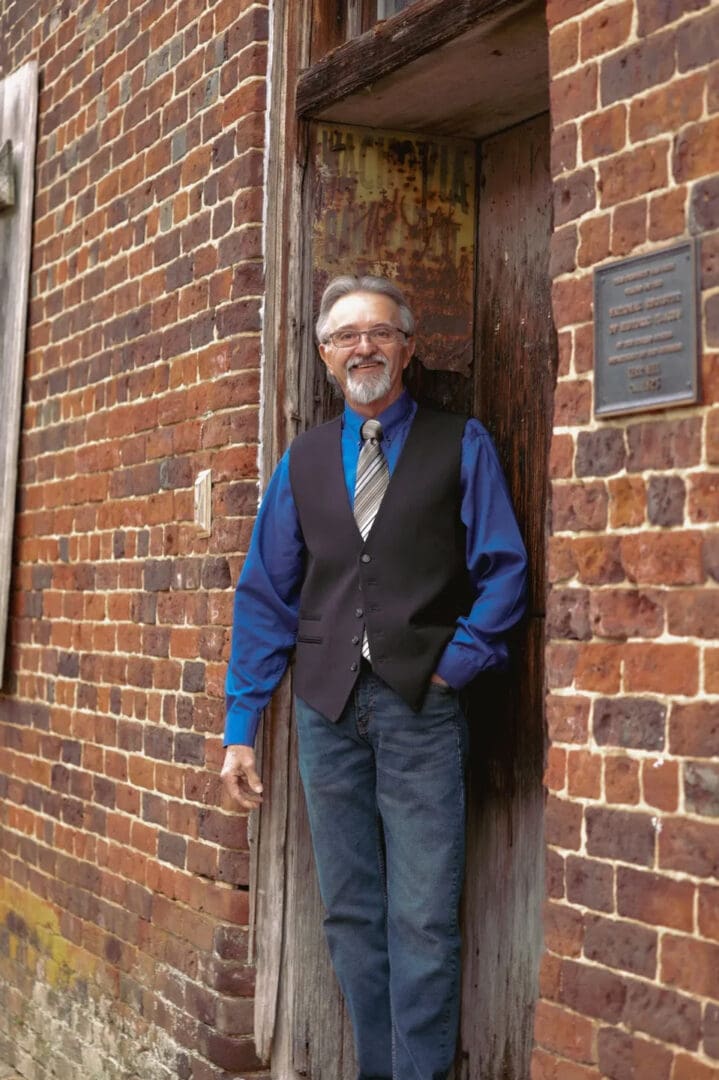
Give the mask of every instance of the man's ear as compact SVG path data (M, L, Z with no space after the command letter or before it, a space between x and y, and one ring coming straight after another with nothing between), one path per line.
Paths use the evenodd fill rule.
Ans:
M406 369L411 359L415 352L416 346L416 340L414 336L410 336L406 341L404 347L406 351L406 357L403 364L403 369Z

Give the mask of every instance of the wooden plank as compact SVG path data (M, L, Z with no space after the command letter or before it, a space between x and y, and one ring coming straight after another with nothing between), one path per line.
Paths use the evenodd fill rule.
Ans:
M443 45L484 21L506 12L512 13L526 5L516 0L459 0L452 5L449 18L446 0L418 0L407 9L376 25L361 36L348 41L317 62L299 78L297 89L297 105L299 116L315 115L324 108Z
M557 350L550 300L548 263L551 222L551 186L549 180L549 121L546 115L484 141L482 151L478 294L479 323L475 412L487 425L495 438L514 498L517 515L530 555L531 611L541 616L545 601L545 514L551 409L556 376Z
M464 942L460 1077L488 1080L527 1080L529 1072L541 942L543 886L543 653L544 546L548 448L557 357L551 314L548 259L551 218L548 119L543 116L484 141L480 187L475 412L494 434L531 559L531 616L514 636L512 673L484 676L468 695L467 708L472 738L469 773L467 873L463 905Z
M260 486L263 491L277 462L297 429L298 410L293 372L297 367L296 358L301 325L292 315L297 305L297 276L294 272L298 248L297 221L300 192L296 162L297 140L293 93L298 62L307 55L310 20L304 5L278 0L272 6L272 38L277 44L272 60L269 109L273 117L265 181L267 197L265 231L265 296L262 349L262 395L260 465ZM287 836L292 710L291 674L287 676L267 710L263 723L260 750L262 775L266 793L263 807L250 819L258 840L251 845L251 958L256 964L255 1039L258 1054L265 1061L272 1055L274 1074L282 1080L294 1080L285 1028L280 1021L288 1009L287 931Z
M31 252L38 83L37 62L31 61L0 82L0 146L10 139L12 146L14 204L0 211L0 384L3 389L3 423L0 429L0 672L2 671L7 631L19 441Z
M0 149L0 211L13 207L15 203L15 185L12 142L8 138Z

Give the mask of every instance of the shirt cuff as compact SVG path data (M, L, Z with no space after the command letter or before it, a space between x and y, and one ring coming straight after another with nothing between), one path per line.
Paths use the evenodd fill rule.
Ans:
M249 711L237 709L227 713L223 742L223 746L234 745L242 745L253 746L261 717L261 711Z
M504 640L497 640L479 649L476 644L471 648L465 648L459 643L450 640L434 672L456 690L461 690L473 680L480 672L492 669L505 670L508 665L508 649Z

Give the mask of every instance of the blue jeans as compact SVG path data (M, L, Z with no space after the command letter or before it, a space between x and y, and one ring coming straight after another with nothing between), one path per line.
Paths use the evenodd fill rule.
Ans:
M300 769L306 796L321 895L326 911L325 930L333 963L353 1023L360 1080L445 1080L454 1058L459 1017L460 941L458 910L464 870L466 722L455 691L430 684L421 710L417 713L364 665L355 689L339 721L333 724L299 698L296 703Z

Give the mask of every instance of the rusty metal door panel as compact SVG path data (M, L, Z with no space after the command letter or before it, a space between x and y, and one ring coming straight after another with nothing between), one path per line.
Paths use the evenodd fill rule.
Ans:
M311 172L313 281L315 311L328 279L340 273L378 274L398 281L421 318L419 348L422 363L426 369L468 374L472 364L475 221L475 145L469 141L339 125L318 124L312 128L313 167Z

